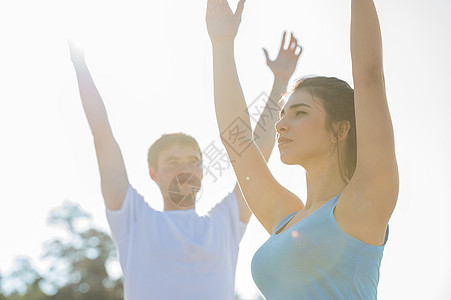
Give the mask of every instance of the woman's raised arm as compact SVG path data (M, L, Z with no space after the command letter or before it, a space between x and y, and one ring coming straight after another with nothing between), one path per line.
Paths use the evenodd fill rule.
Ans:
M234 55L234 40L240 24L244 6L244 0L240 1L234 14L226 0L208 0L206 19L208 32L212 43L213 51L214 81L215 111L222 141L227 151L237 177L238 182L245 198L251 209L258 219L270 234L274 228L286 215L303 207L302 202L293 194L281 186L274 178L270 172L262 155L255 143L244 97L237 73Z
M365 186L361 190L361 199L365 199L377 217L388 221L396 204L399 184L397 164L395 153L393 128L389 111L386 94L383 66L382 41L380 27L376 9L373 0L352 0L351 13L351 47L353 78L354 78L357 143L357 160L356 169L352 180L353 186Z

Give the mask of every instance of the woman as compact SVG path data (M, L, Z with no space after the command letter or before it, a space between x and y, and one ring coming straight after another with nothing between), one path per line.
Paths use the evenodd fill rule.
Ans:
M206 21L213 48L215 103L218 126L244 196L253 212L272 237L255 253L252 264L252 271L255 282L267 299L376 299L380 264L384 247L388 237L388 222L396 204L398 193L398 173L395 152L393 130L386 97L383 71L381 34L376 10L372 0L351 0L351 49L354 90L346 83L335 78L317 77L300 80L284 99L276 127L281 159L285 164L296 164L305 168L307 181L307 197L305 205L292 193L280 185L271 174L253 139L245 102L236 71L234 56L234 39L238 30L245 2L240 1L234 14L225 0L208 0ZM238 139L232 130L241 134Z

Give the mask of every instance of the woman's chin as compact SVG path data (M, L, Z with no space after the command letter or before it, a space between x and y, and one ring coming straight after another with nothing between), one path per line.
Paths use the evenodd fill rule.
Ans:
M294 160L295 159L286 155L281 154L280 156L281 162L287 165L297 165L300 163L298 163Z

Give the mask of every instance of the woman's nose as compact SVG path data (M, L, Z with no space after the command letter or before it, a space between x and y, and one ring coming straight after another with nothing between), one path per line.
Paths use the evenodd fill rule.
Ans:
M281 119L275 123L275 126L276 132L280 134L281 133L286 131L287 130L286 125L283 121L283 118Z

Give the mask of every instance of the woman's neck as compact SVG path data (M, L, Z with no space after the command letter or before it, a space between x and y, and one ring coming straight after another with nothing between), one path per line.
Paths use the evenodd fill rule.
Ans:
M306 169L307 195L306 203L304 209L315 209L342 192L347 184L342 178L338 164L337 159L327 159L316 163L312 166Z

